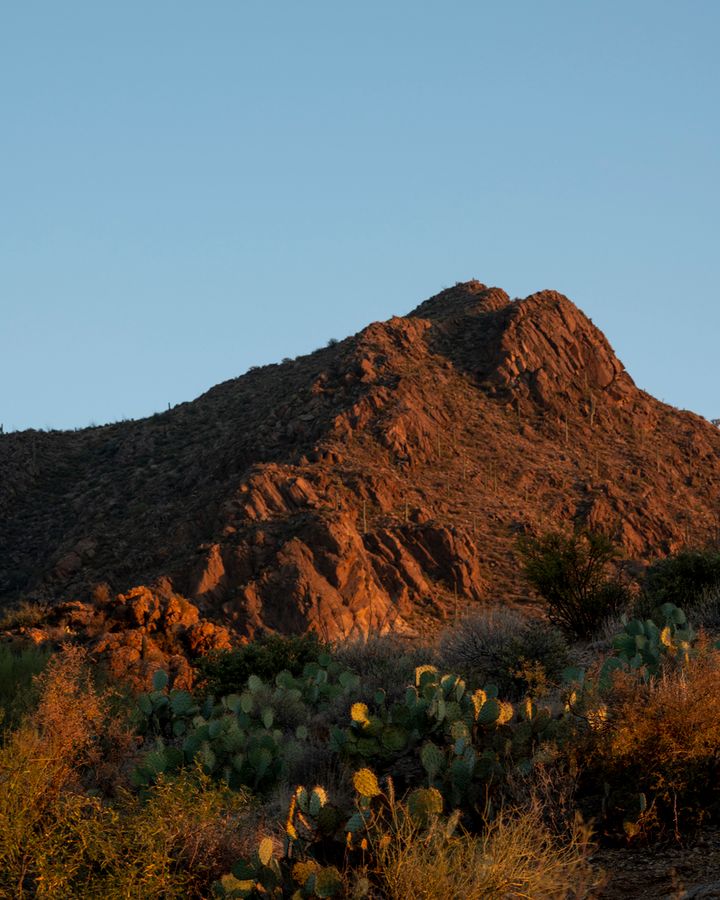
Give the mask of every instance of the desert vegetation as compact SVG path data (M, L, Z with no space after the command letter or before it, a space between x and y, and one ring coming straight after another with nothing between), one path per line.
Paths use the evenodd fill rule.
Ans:
M167 671L156 669L151 690L139 694L109 679L71 635L51 650L9 642L0 650L0 897L162 897L575 898L603 896L604 874L593 858L598 847L683 845L720 820L720 644L716 630L719 594L714 550L680 554L652 565L644 579L631 587L611 570L612 554L594 535L546 538L523 546L528 575L545 604L532 615L500 606L478 607L431 642L385 636L329 643L312 636L289 638L267 635L233 650L212 652L198 661L192 691L173 684Z

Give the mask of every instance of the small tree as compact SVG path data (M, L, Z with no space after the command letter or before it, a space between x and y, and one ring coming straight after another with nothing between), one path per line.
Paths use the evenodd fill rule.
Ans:
M590 638L610 616L618 612L629 600L627 588L609 574L610 564L618 554L610 538L599 532L584 530L572 534L552 533L539 537L522 537L518 545L526 579L547 604L549 619L566 631L582 639Z

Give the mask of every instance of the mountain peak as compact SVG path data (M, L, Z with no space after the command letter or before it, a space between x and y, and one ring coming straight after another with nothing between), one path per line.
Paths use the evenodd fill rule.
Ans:
M602 392L618 403L628 399L636 387L605 336L573 302L558 292L546 290L531 295L514 303L503 329L495 379L515 387L523 396L530 397L545 406L561 403L577 403L580 397Z
M476 280L472 280L465 282L458 282L452 287L444 289L419 305L408 315L415 317L438 320L487 312L495 311L509 304L511 300L504 291L498 288L491 288Z
M147 639L161 653L171 652L153 632L155 617L165 617L169 636L179 615L185 623L182 654L227 638L225 627L238 638L263 629L295 632L314 629L327 636L428 627L479 600L525 598L514 551L518 533L585 525L612 532L628 557L640 561L716 535L716 510L720 502L720 429L699 417L671 408L637 389L601 331L565 295L546 290L512 302L505 292L472 280L439 292L406 316L370 325L357 335L282 366L269 366L217 386L198 399L148 419L74 432L27 432L0 436L0 603L31 597L82 604L57 613L59 625L75 631L89 620L121 660ZM97 608L97 596L109 596L108 606Z

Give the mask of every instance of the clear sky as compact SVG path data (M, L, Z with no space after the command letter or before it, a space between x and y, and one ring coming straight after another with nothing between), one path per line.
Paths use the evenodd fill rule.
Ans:
M412 307L441 288L474 277L520 296L548 287L569 295L603 329L638 385L673 405L720 417L720 227L720 2L696 0L517 0L513 2L392 0L211 0L17 1L0 4L0 421L7 429L73 427L147 415L188 399L252 366L307 352Z

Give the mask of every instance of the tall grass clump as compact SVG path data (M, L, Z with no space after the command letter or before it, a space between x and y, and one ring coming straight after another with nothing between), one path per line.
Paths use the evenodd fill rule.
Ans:
M449 900L520 900L527 897L536 900L564 900L589 896L599 877L588 860L591 854L590 829L576 821L569 836L563 839L551 833L538 806L523 810L508 810L501 813L480 837L465 833L449 833L441 819L425 831L409 817L404 818L390 840L383 840L384 834L376 838L374 848L377 854L377 881L388 900L406 900L411 897L442 898Z

